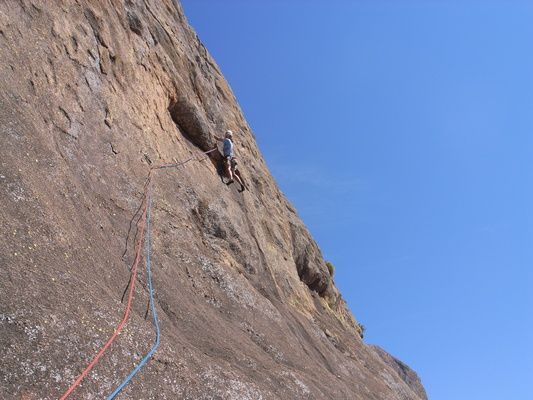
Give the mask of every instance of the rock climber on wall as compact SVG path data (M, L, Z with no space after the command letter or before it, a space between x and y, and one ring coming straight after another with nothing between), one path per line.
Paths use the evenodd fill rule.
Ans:
M232 141L233 135L232 131L228 130L225 134L224 139L214 135L214 138L218 141L223 142L223 146L224 164L228 176L230 180L226 183L229 185L234 182L234 178L238 181L241 186L241 192L245 190L245 186L243 182L237 169L237 160L233 152L233 143Z

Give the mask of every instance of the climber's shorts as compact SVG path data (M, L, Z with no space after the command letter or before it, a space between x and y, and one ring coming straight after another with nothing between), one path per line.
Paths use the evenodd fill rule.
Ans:
M238 164L237 160L235 157L229 156L225 156L224 159L225 164L233 168L234 167Z

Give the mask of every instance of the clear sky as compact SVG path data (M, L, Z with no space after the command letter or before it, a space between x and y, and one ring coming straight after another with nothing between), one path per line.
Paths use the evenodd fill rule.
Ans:
M314 236L324 255L336 268L335 281L358 321L366 327L365 342L379 345L414 369L421 378L431 400L533 400L533 1L345 0L182 0L186 16L228 80L276 180Z

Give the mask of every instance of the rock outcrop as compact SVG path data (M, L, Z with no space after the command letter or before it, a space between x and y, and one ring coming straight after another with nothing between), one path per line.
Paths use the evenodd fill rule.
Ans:
M121 321L140 228L139 212L144 200L146 178L152 166L173 163L215 147L213 136L231 128L248 190L242 193L223 183L219 151L192 160L182 166L154 171L153 203L151 214L151 255L155 303L161 329L161 343L156 352L116 398L131 399L425 399L425 393L362 341L362 332L332 280L317 244L272 178L249 127L227 82L187 21L178 1L60 1L16 0L0 2L0 112L2 144L0 148L0 356L0 399L54 399L62 396L108 340ZM147 274L142 259L129 317L124 329L70 396L77 399L107 398L147 353L156 339L150 317Z
M395 371L402 381L406 383L409 388L413 390L420 399L428 399L424 388L418 375L404 363L391 355L378 346L373 345L369 345L379 356L379 357ZM386 371L382 373L383 378L392 382L396 380L395 377L390 377ZM407 399L410 394L405 393L404 395ZM403 389L399 386L397 390L401 391Z

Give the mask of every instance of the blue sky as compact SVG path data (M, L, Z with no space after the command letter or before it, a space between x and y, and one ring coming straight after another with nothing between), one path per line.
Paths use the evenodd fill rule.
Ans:
M419 374L431 400L533 400L533 183L533 1L409 1L183 0L184 13L229 82L273 174L283 192L295 206L325 255L336 268L335 279L356 318L366 327L365 342L377 344L412 367Z

